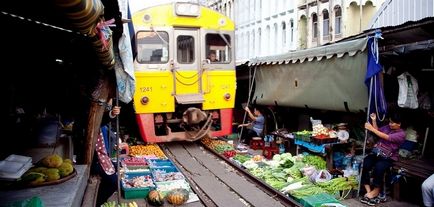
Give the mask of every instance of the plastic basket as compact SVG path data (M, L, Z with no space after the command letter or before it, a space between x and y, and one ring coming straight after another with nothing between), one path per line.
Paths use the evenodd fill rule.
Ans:
M165 197L167 194L167 193L174 189L179 188L183 188L189 191L190 191L190 186L188 182L184 179L180 180L178 180L159 182L155 182L156 187Z
M141 187L135 188L137 187L131 188L125 187L124 183L122 180L121 182L123 197L126 199L145 198L148 194L150 190L155 189L155 183L154 186L145 187ZM152 175L148 172L139 172L135 173L126 173L125 175L125 179L131 179L135 177L141 176L145 176L147 175L151 176L151 180L152 179Z
M322 204L329 203L337 203L341 204L339 201L332 196L326 193L320 193L322 194L318 194L301 198L300 201L301 205L305 207L321 207Z
M304 141L309 142L311 141L311 134L304 135L300 135L295 133L294 136L295 139Z
M174 167L174 165L171 160L165 159L148 159L148 162L151 167Z

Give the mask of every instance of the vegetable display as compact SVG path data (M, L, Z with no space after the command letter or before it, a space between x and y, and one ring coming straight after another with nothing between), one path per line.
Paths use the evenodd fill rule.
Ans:
M182 188L176 188L178 189L171 190L166 196L167 201L171 204L176 205L181 205L185 203L189 198L189 193L186 189Z
M164 197L160 191L156 190L151 190L148 195L147 198L148 203L154 206L162 206L164 203Z

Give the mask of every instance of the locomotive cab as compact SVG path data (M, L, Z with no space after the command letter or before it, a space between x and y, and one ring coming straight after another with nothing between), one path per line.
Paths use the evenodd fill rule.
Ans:
M165 142L186 140L193 141L206 136L222 136L230 134L232 129L232 109L234 104L236 85L234 51L231 45L234 38L234 25L231 20L219 13L196 4L186 3L173 3L144 9L133 14L133 20L136 54L135 61L136 89L134 97L134 106L141 135L145 142Z

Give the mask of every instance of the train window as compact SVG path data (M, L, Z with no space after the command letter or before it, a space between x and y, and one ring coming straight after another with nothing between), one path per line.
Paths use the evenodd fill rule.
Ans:
M156 64L167 63L169 58L168 45L169 40L169 36L167 32L143 31L139 31L137 34L137 60L139 63L152 64Z
M191 36L190 36L181 35L177 37L177 59L179 63L185 64L189 64L193 63L195 58L194 55L194 38Z
M206 37L206 49L207 59L209 59L211 63L229 63L231 60L231 40L229 35L225 34L207 34Z

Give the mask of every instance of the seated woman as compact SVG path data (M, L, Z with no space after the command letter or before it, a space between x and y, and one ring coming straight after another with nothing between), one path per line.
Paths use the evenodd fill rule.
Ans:
M379 199L376 199L380 192L380 190L383 185L383 181L386 170L392 166L393 162L398 160L398 153L399 147L405 140L406 133L401 128L401 117L396 113L391 115L389 119L389 124L380 128L379 129L376 123L376 114L372 113L370 116L372 123L365 123L365 128L377 136L379 140L376 144L371 154L367 155L364 159L363 164L363 168L361 178L361 184L365 187L366 193L360 201L363 203L373 206L379 202ZM373 180L372 187L371 189L370 174L370 170L373 170L372 174Z

